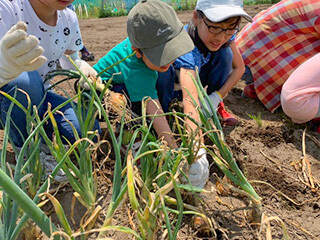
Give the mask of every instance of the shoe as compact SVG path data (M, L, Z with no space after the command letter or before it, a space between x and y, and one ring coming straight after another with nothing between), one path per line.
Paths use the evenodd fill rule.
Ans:
M54 170L58 163L51 153L49 149L46 145L42 144L41 143L40 158L40 162L44 170L46 177L48 177L52 172ZM61 167L54 178L54 180L60 183L65 182L68 180L67 177Z
M223 121L223 126L236 126L238 123L238 121L235 116L234 116L228 112L226 110L224 107L224 103L222 102L221 101L217 108L217 112L221 117Z
M81 59L85 61L94 61L95 59L94 55L92 53L86 52L82 52L82 54Z
M257 99L258 97L254 88L254 83L253 83L246 85L246 86L243 90L242 96L245 97L253 99Z

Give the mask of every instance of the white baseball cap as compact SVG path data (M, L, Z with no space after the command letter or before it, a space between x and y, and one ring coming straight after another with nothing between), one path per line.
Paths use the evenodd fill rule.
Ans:
M236 17L240 16L251 22L252 18L243 10L243 1L241 0L199 0L197 1L196 10L202 11L209 20L213 22L222 22L222 21L232 17Z

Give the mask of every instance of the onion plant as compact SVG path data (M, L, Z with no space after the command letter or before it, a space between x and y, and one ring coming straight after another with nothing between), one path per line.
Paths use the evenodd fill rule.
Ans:
M91 90L87 93L80 89L80 85L76 85L77 91L78 92L77 97L78 105L73 107L75 110L80 123L82 140L74 129L74 134L77 140L73 145L77 147L77 152L73 151L74 155L76 156L79 167L76 167L71 161L69 156L71 152L72 146L68 151L64 148L62 139L56 126L55 120L53 116L49 111L50 118L55 130L55 140L52 145L48 140L47 144L58 161L65 160L68 166L62 166L62 168L66 174L71 185L78 194L78 200L90 210L95 205L97 186L96 180L93 174L92 164L89 147L94 145L93 140L98 138L96 133L93 134L89 132L93 128L94 122L98 115L106 121L110 133L113 133L108 115L102 103L104 95L108 90L108 87L111 81L105 85L98 84L95 80L93 85L84 74L80 70L69 56L69 59L76 69L78 71L66 70L59 70L49 73L46 80L48 81L52 78L58 75L63 75L67 77L58 83L73 78L79 79L82 77L88 84ZM110 66L98 74L97 77L115 65L120 63L129 57L133 56L135 52L115 64ZM112 141L117 141L115 135L111 136ZM120 152L116 155L116 159L120 159ZM97 90L101 91L100 95L95 91ZM119 188L117 188L116 194L119 192ZM120 177L116 176L117 180ZM57 86L54 83L53 86Z
M90 88L90 94L84 93L84 91L80 89L80 85L76 87L79 94L79 96L85 96L87 101L88 99L90 104L86 104L86 108L89 112L94 113L98 113L100 117L101 121L105 121L112 143L116 161L113 182L113 189L111 201L107 210L106 218L106 222L111 221L113 215L116 209L121 203L123 201L124 195L126 192L126 182L122 185L121 177L122 165L122 161L120 151L120 147L122 140L122 129L120 132L120 138L117 139L107 111L104 107L103 102L105 93L108 91L108 87L112 80L112 78L105 86L101 85L98 85L96 81L92 84L84 74L80 70L74 63L70 57L69 59L73 64L77 71L61 70L56 71L52 72L48 75L48 80L57 75L62 75L67 76L67 80L73 78L77 78L78 80L82 77L87 83ZM72 184L72 176L69 174L67 174L68 169L63 168L67 175L69 180L71 185L76 188L75 191L79 193L81 197L85 192L79 190L78 186ZM115 65L116 65L135 54L135 52L130 55L100 72L97 77ZM83 106L83 98L79 97L78 100L78 107ZM86 119L94 119L93 115L88 114ZM61 143L62 142L58 143L59 148L62 148ZM100 95L95 91L99 89ZM122 127L123 125L123 119L122 121Z
M20 186L21 190L25 189L22 174L25 169L29 169L33 162L35 157L39 159L39 135L41 135L41 141L45 141L58 163L51 175L53 178L61 167L66 174L72 187L79 193L81 202L90 209L95 206L96 187L96 183L92 174L91 159L87 151L89 146L93 144L91 139L95 137L95 134L90 132L90 123L92 126L95 113L91 112L90 120L83 120L79 115L83 113L81 109L78 112L82 125L83 135L87 137L80 139L76 131L74 131L77 141L72 145L70 144L69 150L65 149L55 121L54 114L60 114L58 110L75 99L71 98L53 110L49 105L47 115L41 120L37 113L37 109L35 105L32 116L30 113L30 103L26 109L11 96L2 92L0 93L12 101L12 105L15 104L23 110L27 116L27 122L33 126L29 128L28 138L26 139L20 151L14 173L14 181L17 186ZM17 203L12 192L5 192L3 204L6 207L3 231L8 238L5 239L15 239L30 216L29 212L22 217L17 226L15 226L18 219L18 205L21 201ZM46 134L43 125L49 120L51 120L56 137L52 140ZM38 195L44 192L49 187L49 177L36 193L30 197L34 197L34 203L38 203L39 199ZM79 161L79 168L72 162L69 156L73 151ZM9 113L5 126L6 136L9 136L10 120L10 115ZM2 158L1 166L6 169L5 157ZM0 185L7 191L5 187L8 181L2 181ZM50 236L49 230L43 229L44 232ZM41 227L48 222L44 222L39 226ZM27 153L29 149L31 153L29 157ZM33 174L30 178L37 178ZM77 146L78 153L74 151ZM70 233L69 229L64 230ZM33 186L33 190L38 188ZM47 228L53 228L48 225ZM29 185L28 189L32 188Z
M30 168L39 172L39 168L35 165L34 157L39 160L39 151L40 141L45 142L58 163L51 175L53 179L61 167L68 178L70 184L77 193L79 201L91 211L97 215L89 217L94 220L99 212L99 206L93 211L96 201L96 179L93 173L91 157L91 148L94 144L93 140L97 138L97 133L90 131L99 112L105 120L111 133L112 141L117 142L116 138L114 134L106 112L103 108L101 101L106 90L107 86L102 90L101 96L98 96L93 85L89 82L92 94L87 103L87 109L83 108L81 91L76 95L52 110L49 104L48 111L42 120L37 114L37 106L33 108L33 115L30 114L31 110L30 104L25 108L11 96L1 91L1 93L24 111L30 124L28 128L29 135L21 149L15 169L14 181L17 186L22 179L29 183L31 178L33 184L29 187L32 191L33 202L30 198L26 200L30 206L39 202L39 194L43 194L48 187L50 178L47 178L43 185L38 190L40 182L40 177L36 177L35 171L28 177L22 177L22 171L26 170ZM16 195L12 192L7 192L8 178L4 176L0 181L0 185L4 191L2 203L4 216L3 222L0 227L0 234L8 239L16 239L29 217L33 217L33 219L50 238L51 234L48 229L57 230L54 226L48 225L48 221L39 222L33 214L34 213L26 208L25 213L16 226L19 215L16 200ZM65 146L66 139L63 139L58 130L54 114L60 114L59 109L69 103L72 104L81 125L81 134L83 138L80 138L78 134L71 124L76 140L74 144L68 143L68 150ZM54 139L50 139L46 134L43 128L44 123L50 120L54 130ZM11 173L6 166L5 157L2 156L1 165L7 174ZM64 221L63 225L67 234L71 237L70 227ZM80 76L77 72L68 71L69 77ZM8 116L5 130L8 136L10 118ZM75 164L71 161L70 154L74 154L78 164ZM117 163L121 163L120 152L116 156ZM115 190L115 196L120 193L120 184ZM74 98L78 100L78 105L73 103ZM122 176L115 174L115 180ZM14 191L17 193L23 192L22 187L20 191ZM26 163L24 157L26 153L27 158ZM87 82L88 81L84 75L80 72ZM4 145L6 148L7 140ZM63 215L60 219L64 220ZM26 194L23 198L27 198ZM32 209L36 212L36 208ZM43 216L43 219L48 219ZM1 154L4 156L5 152ZM62 213L57 212L58 215Z
M197 70L196 80L191 74L192 79L196 86L201 106L197 106L196 102L193 98L193 102L197 108L200 118L202 125L202 130L207 137L213 142L216 149L207 147L207 151L212 157L215 162L220 169L231 181L242 189L251 200L253 204L253 220L256 222L261 222L261 216L262 212L261 199L252 186L246 178L237 164L236 161L232 155L232 153L224 139L224 134L218 117L216 113L216 110L213 106L208 95L207 94L201 83L199 75ZM192 97L188 91L188 94Z
M107 91L108 86L112 79L105 86L103 89L98 89L101 91L100 96L96 91L97 88L96 83L92 84L88 79L73 62L71 58L69 59L74 65L78 72L78 73L75 72L63 71L63 75L67 75L71 78L75 77L79 79L81 77L85 80L90 88L90 95L87 94L85 95L78 85L78 96L86 95L84 96L89 100L89 104L86 105L86 108L93 113L99 113L101 121L105 121L113 146L116 161L113 182L113 189L111 201L107 210L106 217L106 222L111 221L113 215L118 206L123 202L124 196L126 192L126 182L122 185L121 177L122 165L122 161L121 157L120 150L121 137L117 139L107 111L105 109L103 103L104 95ZM84 201L85 199L82 194L86 194L85 189L80 186L73 180L76 180L67 169L63 167L63 169L66 173L71 184L79 194ZM77 171L73 166L72 168L73 172L81 179L81 175L77 175L81 171ZM83 98L78 98L78 105L81 109ZM70 160L65 153L65 159L68 164L70 163L69 167L72 166ZM63 152L60 139L55 146L57 148L61 148ZM56 74L61 75L61 71L57 72L59 71L51 73L51 77L55 76ZM92 114L90 119L94 119ZM124 60L123 58L119 63ZM53 146L52 151L54 152ZM132 56L133 54L129 56L128 57Z
M154 239L159 232L165 230L161 227L164 222L167 230L169 239L175 239L177 235L181 223L185 205L182 200L180 192L182 190L199 191L196 188L180 185L176 182L185 162L191 164L196 153L194 147L194 137L197 133L188 134L185 127L180 125L178 118L175 116L178 133L180 135L181 147L179 150L172 150L156 138L152 131L152 120L147 122L146 108L144 100L142 110L143 113L141 118L132 120L136 123L130 131L132 131L131 138L128 145L128 150L126 154L121 156L120 149L125 126L127 123L125 109L122 108L119 132L116 136L108 114L102 103L103 97L111 80L104 87L99 89L101 93L100 96L96 91L98 86L94 80L92 84L78 69L80 76L73 72L63 72L63 75L71 77L82 77L87 82L90 89L90 95L86 95L78 88L79 94L87 96L87 102L86 106L92 119L95 114L99 113L101 121L105 121L107 125L108 131L112 142L115 159L115 165L113 181L112 197L106 213L106 217L99 236L102 237L105 230L110 229L111 221L116 210L126 199L128 195L132 208L137 216L138 224L138 228L142 239ZM71 185L80 196L81 202L88 204L87 200L83 194L84 185L79 184L76 180L82 177L77 175L79 172L69 159L69 154L65 151L58 131L55 131L56 138L52 145L47 142L53 154L60 164L65 161L66 165L61 165L62 169L66 172ZM134 158L130 152L132 146L138 136L141 138L141 146ZM174 191L176 198L175 200L168 201L168 192ZM48 114L55 128L55 121L49 107ZM83 98L78 96L78 109L83 105ZM86 143L91 143L92 137L85 140L80 141ZM68 171L69 167L77 177L72 176ZM78 119L81 119L83 111L79 111ZM180 113L180 119L187 116ZM136 163L139 158L140 164L138 168ZM85 137L87 132L83 132ZM73 145L81 144L77 142ZM176 205L176 209L171 205ZM199 214L203 214L199 210Z
M30 217L41 229L49 238L52 234L52 231L56 231L57 229L41 209L35 204L39 201L37 194L30 190L30 189L37 190L40 176L34 174L26 173L30 175L29 179L35 179L35 181L28 181L27 187L24 180L23 173L26 174L25 169L31 169L36 170L32 173L38 172L38 166L31 164L40 156L37 156L39 145L37 142L40 134L44 134L43 125L47 119L45 119L37 125L35 118L38 115L35 107L33 113L31 116L30 104L30 100L27 108L25 108L13 97L4 92L0 91L1 94L11 100L11 104L7 113L7 118L4 127L5 134L3 148L7 149L11 118L11 112L14 104L21 108L25 112L29 124L27 129L31 131L23 146L21 148L20 153L16 152L18 156L14 171L11 170L11 166L8 166L6 162L6 151L2 151L1 155L0 186L2 190L2 203L3 211L1 212L0 231L1 239L17 239L18 236L21 230ZM29 189L29 194L31 193L35 198L33 201L27 194L27 189ZM41 191L45 191L49 182L45 182ZM21 209L25 216L20 219ZM36 147L32 152L31 150L31 146ZM57 172L58 168L53 174L53 177ZM31 154L30 155L26 154L30 150ZM32 129L31 125L33 125L35 129ZM36 183L36 185L31 185L32 183ZM53 238L58 240L58 237Z
M157 239L160 233L167 231L167 239L176 239L182 220L183 213L192 214L183 210L186 204L182 201L181 191L199 191L199 189L184 185L178 184L178 179L183 165L188 164L189 152L193 151L187 147L193 148L193 134L187 136L185 128L181 127L180 131L184 136L185 144L182 143L182 147L178 149L171 149L163 142L157 138L152 130L152 123L155 116L150 116L146 115L146 101L152 100L145 100L142 105L142 117L131 120L137 123L132 128L129 142L126 154L123 155L126 166L117 170L121 171L122 180L121 190L118 195L116 203L121 203L129 196L130 205L138 222L137 222L140 235L142 239ZM112 213L107 214L103 227L110 226L113 214L116 210L118 205L112 205ZM142 144L133 158L131 147L138 137ZM200 210L193 206L192 210L203 216ZM174 191L175 198L169 198L168 193ZM120 134L123 132L124 123L122 121ZM103 237L104 231L98 236ZM149 122L147 118L153 119ZM170 116L176 113L169 113Z
M182 207L182 199L176 181L179 174L178 171L179 161L181 157L179 154L175 159L169 161L170 155L166 146L156 141L154 136L150 133L151 127L144 128L141 126L135 130L130 143L131 145L138 135L142 136L142 144L135 158L132 157L130 146L126 156L126 166L122 172L125 173L121 189L125 190L128 194L132 209L136 214L138 221L138 228L142 239L155 239L159 230L164 230L160 228L162 221L166 223L169 239L175 239L182 220L182 208L178 208L178 219L173 220L176 224L174 229L174 224L169 220L167 209L164 200L164 196L168 194L171 190L175 190L176 195L178 196L179 206ZM104 227L109 226L111 222L109 217L104 223ZM139 168L135 165L138 158L140 162ZM124 198L124 195L119 194L118 196ZM176 172L170 172L173 168Z

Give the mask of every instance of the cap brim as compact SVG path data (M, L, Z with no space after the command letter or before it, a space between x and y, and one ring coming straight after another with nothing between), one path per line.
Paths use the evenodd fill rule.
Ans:
M221 7L212 8L205 10L203 10L203 12L208 19L213 22L220 22L232 17L240 17L238 16L244 17L247 21L251 22L252 20L251 16L246 13L242 8L238 7L221 6Z
M194 45L192 40L187 32L182 28L181 32L175 37L169 41L165 43L152 48L144 49L140 49L142 52L151 62L152 63L157 66L164 66L174 61L179 57L193 50L194 49Z

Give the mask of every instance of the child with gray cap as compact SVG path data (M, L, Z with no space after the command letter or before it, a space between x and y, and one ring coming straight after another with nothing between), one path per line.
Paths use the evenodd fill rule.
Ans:
M102 58L94 65L94 69L99 72L130 55L135 51L136 54L105 72L101 76L102 81L108 81L112 76L112 90L116 92L126 93L132 104L132 108L135 113L141 115L141 101L147 97L151 97L152 101L147 101L146 110L148 115L152 116L162 114L163 111L159 102L156 87L156 83L158 76L158 72L166 72L176 58L194 49L194 44L178 18L173 8L167 4L158 0L143 0L133 7L128 16L127 25L128 38L113 48ZM194 163L189 172L189 179L194 186L203 187L208 177L208 162L205 155L200 150L197 155L198 161ZM166 119L164 116L157 116L153 122L153 127L158 135L164 139L173 149L178 147L173 137L172 132Z
M197 117L197 112L186 90L187 88L192 94L195 100L199 98L194 84L190 76L196 76L196 69L198 68L203 87L207 87L207 91L214 107L216 107L218 113L221 117L224 125L236 125L238 120L224 109L223 98L240 79L244 72L245 67L241 55L235 45L235 35L239 29L241 17L251 22L251 18L242 8L242 0L198 0L192 19L191 23L185 27L189 34L193 40L195 47L192 51L178 58L166 73L159 73L159 78L157 84L158 95L164 111L168 110L169 105L173 98L174 94L174 80L178 78L181 85L184 108L184 113L191 113Z

